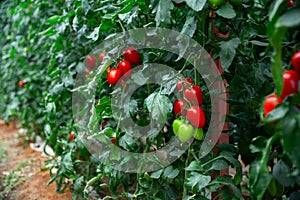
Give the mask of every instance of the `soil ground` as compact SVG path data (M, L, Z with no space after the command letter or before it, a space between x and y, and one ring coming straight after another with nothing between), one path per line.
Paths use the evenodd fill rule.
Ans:
M72 193L68 189L62 194L56 193L56 188L55 183L47 186L47 183L50 179L49 171L42 171L41 168L45 167L44 161L48 159L41 154L43 153L32 150L29 145L24 147L24 140L19 135L19 129L16 127L17 123L12 123L8 126L4 124L4 122L0 120L0 200L68 200L72 200Z

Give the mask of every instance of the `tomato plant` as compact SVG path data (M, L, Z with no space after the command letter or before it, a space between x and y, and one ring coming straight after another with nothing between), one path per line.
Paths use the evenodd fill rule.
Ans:
M225 199L243 199L245 194L253 199L294 198L300 189L299 182L300 157L298 151L300 123L299 116L299 71L299 32L300 6L299 1L276 0L228 0L211 0L207 1L191 0L109 0L105 1L83 0L45 1L30 0L21 2L9 1L1 1L0 6L1 15L0 54L0 116L7 122L14 119L19 119L22 127L26 128L26 141L32 141L38 133L54 150L56 156L48 158L47 165L52 178L48 183L56 183L57 192L63 192L69 185L76 199L207 199L214 193ZM210 73L201 74L188 62L182 56L187 50L194 47L177 38L180 56L163 50L115 45L111 51L104 49L95 49L100 43L114 37L116 33L125 33L129 30L144 27L159 27L178 31L199 43L209 54L196 56L208 56L215 60L226 82L229 98L225 99L220 95L220 100L229 104L229 112L226 119L230 136L229 144L216 145L217 154L210 152L204 158L198 156L212 120L210 115L217 111L212 109L213 82L205 82ZM78 90L84 92L90 85L96 85L95 98L91 100L91 106L85 108L89 117L90 125L98 126L102 135L113 145L112 149L119 148L129 152L148 152L159 150L176 136L185 145L192 137L196 138L178 160L166 167L153 172L141 173L125 173L99 162L97 154L89 151L81 137L77 134L72 111L72 94ZM146 69L149 63L160 63L169 66L187 78L168 84L167 90L154 84L142 85L133 93L127 110L131 119L141 126L147 126L151 120L165 121L163 129L149 137L138 140L121 130L118 121L114 119L111 104L114 87L123 74L137 65L142 65ZM130 90L130 83L141 83L145 81L142 76L130 76L130 80L120 80L120 90ZM103 155L103 159L110 158L128 165L128 159L121 160L117 152ZM220 172L230 166L234 168L235 174L231 176L221 176ZM79 75L85 77L83 88L76 88L76 80ZM240 160L250 168L245 172L243 180ZM138 34L130 37L135 42L143 41L144 37ZM174 150L169 154L160 153L162 157L177 156L179 152ZM188 115L177 116L182 110L183 103ZM163 84L169 76L158 76ZM113 52L121 52L120 57L112 57ZM70 143L72 130L77 137ZM100 68L106 68L101 75L97 73ZM276 100L275 95L282 98ZM210 69L208 64L205 69Z

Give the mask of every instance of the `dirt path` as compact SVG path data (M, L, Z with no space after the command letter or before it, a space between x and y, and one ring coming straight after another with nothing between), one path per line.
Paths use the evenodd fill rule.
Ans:
M47 182L50 180L49 171L41 171L41 168L44 167L44 161L48 159L42 156L40 152L32 150L29 146L23 147L23 140L18 135L18 130L14 122L10 126L6 126L0 119L0 199L11 200L72 200L72 194L68 189L65 193L61 194L56 193L55 183L47 186Z

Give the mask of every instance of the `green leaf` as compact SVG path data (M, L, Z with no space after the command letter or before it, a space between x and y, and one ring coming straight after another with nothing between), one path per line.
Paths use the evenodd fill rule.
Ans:
M170 166L164 169L163 177L170 178L168 179L173 179L178 176L178 174L181 172L177 169L174 169L173 166Z
M238 38L234 38L229 41L224 42L220 42L221 51L220 54L221 64L225 71L228 71L228 69L230 66L234 58L236 53L236 49L241 43L241 42Z
M225 161L221 159L214 161L212 166L211 166L209 170L222 170L228 168L228 163Z
M190 17L192 16L189 16L186 21L182 29L181 34L185 34L191 37L193 37L194 34L197 28L197 22L194 16Z
M287 27L285 28L295 27L300 25L300 8L296 8L291 10L290 10L282 15L280 16L275 25L276 28Z
M98 39L99 35L100 26L99 26L95 28L94 28L93 32L86 36L88 39L93 39L91 40L96 41Z
M46 20L47 23L52 24L58 23L61 19L61 16L55 15L53 16L52 16L47 19Z
M289 107L287 106L281 105L283 106L276 107L273 111L268 114L265 120L267 121L265 122L274 122L279 120L285 117L289 110Z
M202 165L196 161L192 161L189 165L189 166L184 169L187 171L202 171L203 169Z
M147 107L147 108L151 114L151 117L155 120L156 120L160 123L164 123L167 119L169 113L171 113L173 107L171 102L169 98L166 96L156 92L150 95L145 99L145 103Z
M187 180L187 181L186 185L191 188L197 192L201 192L202 189L206 187L210 183L211 179L211 176L207 176L196 172L191 172Z
M273 2L275 3L273 4L272 5L269 12L269 20L270 22L277 19L279 14L282 9L285 3L286 6L286 3L287 5L286 0L277 0Z
M197 12L201 11L204 7L207 1L208 0L185 0L185 1L189 7L193 9L193 10Z
M171 14L170 10L172 10L174 6L173 5L171 1L172 0L159 0L158 6L156 10L156 15L155 19L157 27L158 26L162 23L165 23L170 24L171 20Z
M232 19L236 17L236 13L232 6L232 5L229 4L225 4L221 6L216 12L218 15L227 19Z
M291 168L286 164L285 164L283 160L279 160L274 167L272 173L275 179L282 185L286 187L289 187L293 186L296 180L295 181L295 177L291 176Z
M294 115L291 110L291 112L283 119L282 125L283 129L282 130L283 146L285 151L291 158L291 159L295 165L299 168L300 168L300 158L299 149L298 145L300 144L300 128L299 130L300 124L300 114Z
M254 145L257 141L256 147L257 145L261 149L260 154L261 155L258 155L256 160L250 164L249 173L250 190L251 196L255 199L261 200L272 179L272 175L269 171L268 166L269 155L271 151L272 145L278 138L280 134L276 133L268 140L262 138L262 137L255 138L253 141Z
M159 169L161 170L156 171L151 174L151 178L155 179L159 179L161 176L163 172L163 169Z

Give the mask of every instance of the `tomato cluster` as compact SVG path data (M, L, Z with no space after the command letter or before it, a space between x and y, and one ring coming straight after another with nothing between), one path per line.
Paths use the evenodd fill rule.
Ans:
M118 82L121 77L124 76L125 78L129 78L131 74L132 66L133 65L138 65L140 62L140 56L137 50L131 47L128 47L123 54L123 56L125 59L120 61L117 66L117 68L112 68L108 71L107 78L109 84L114 85Z
M266 97L264 104L264 117L265 117L271 112L275 109L275 107L284 101L286 97L292 94L296 94L300 95L299 89L300 73L300 50L293 55L292 60L292 65L294 69L295 70L288 70L283 73L283 89L281 94L279 97L274 94L271 94Z
M202 128L204 127L206 120L205 114L201 106L203 102L203 96L202 91L200 87L194 84L194 81L190 78L185 78L184 80L177 83L176 87L179 94L182 98L175 101L173 105L173 111L177 118L179 119L175 119L173 123L173 130L175 135L177 135L181 142L187 142L193 135L196 139L201 140L203 136L203 132Z

